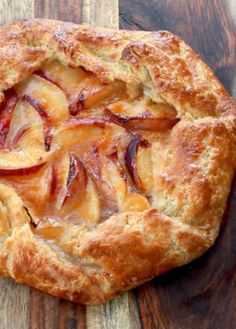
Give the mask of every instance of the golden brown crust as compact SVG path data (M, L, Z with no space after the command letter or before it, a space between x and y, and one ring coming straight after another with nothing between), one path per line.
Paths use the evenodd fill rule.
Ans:
M235 156L236 106L212 72L182 40L166 31L152 32L134 32L99 29L54 21L36 19L17 23L0 30L0 91L6 90L40 67L45 60L55 58L71 67L82 66L96 74L101 80L108 81L117 79L134 84L143 84L145 93L155 101L160 99L173 105L177 110L180 121L173 129L167 139L156 141L153 146L152 161L157 164L154 169L155 196L154 201L155 208L139 213L130 212L114 215L104 222L89 230L83 226L76 236L69 237L73 251L73 259L68 258L63 254L57 253L50 245L46 244L33 234L21 200L12 188L0 185L0 201L7 214L9 227L0 224L0 273L10 276L19 282L33 286L57 296L84 303L101 303L116 295L176 266L183 265L198 257L212 245L217 237L221 220L235 169ZM1 223L7 220L1 212Z

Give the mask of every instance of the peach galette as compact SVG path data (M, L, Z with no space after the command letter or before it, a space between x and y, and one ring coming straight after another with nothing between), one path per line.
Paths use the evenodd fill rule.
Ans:
M101 303L114 296L176 266L184 264L199 256L213 244L217 236L235 168L235 129L236 112L234 103L210 70L183 41L168 32L134 32L93 29L60 22L43 20L21 21L0 31L0 87L2 91L0 107L0 273L57 296L85 303Z

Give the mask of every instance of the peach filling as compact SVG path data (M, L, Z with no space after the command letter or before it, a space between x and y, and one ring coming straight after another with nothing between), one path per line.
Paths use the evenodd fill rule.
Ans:
M5 92L5 99L0 105L0 180L14 188L23 201L35 233L49 240L58 240L70 226L79 226L83 223L90 226L105 220L115 213L124 212L142 212L152 206L152 190L153 186L151 153L152 141L162 133L167 133L178 121L175 109L167 104L156 104L140 90L135 98L131 96L126 84L118 80L108 83L102 82L93 74L80 67L72 69L54 61L46 64L24 81Z

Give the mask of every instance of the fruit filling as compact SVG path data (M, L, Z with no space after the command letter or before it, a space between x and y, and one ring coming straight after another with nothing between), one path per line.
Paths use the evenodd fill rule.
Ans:
M5 98L0 105L0 179L2 183L12 186L23 201L25 210L30 219L34 233L47 240L57 240L72 227L79 227L83 224L93 226L120 212L141 212L152 207L152 191L153 187L152 166L152 141L159 138L160 134L168 134L170 130L178 121L175 109L167 104L157 104L143 94L141 88L135 93L124 82L116 80L109 83L102 82L92 73L80 67L71 69L56 61L46 64L28 78L5 92Z

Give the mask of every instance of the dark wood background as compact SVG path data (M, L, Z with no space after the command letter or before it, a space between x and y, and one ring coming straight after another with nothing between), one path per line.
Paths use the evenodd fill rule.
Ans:
M0 279L0 329L232 329L236 328L236 181L233 186L224 217L219 238L214 246L204 256L188 265L174 270L134 290L119 297L103 306L85 306L54 298L38 291L18 285L6 279ZM99 0L0 0L0 24L24 17L42 17L73 21L77 23L83 22L105 26L118 27L118 11L120 29L154 30L167 29L183 38L203 59L215 72L230 94L236 98L236 0Z

